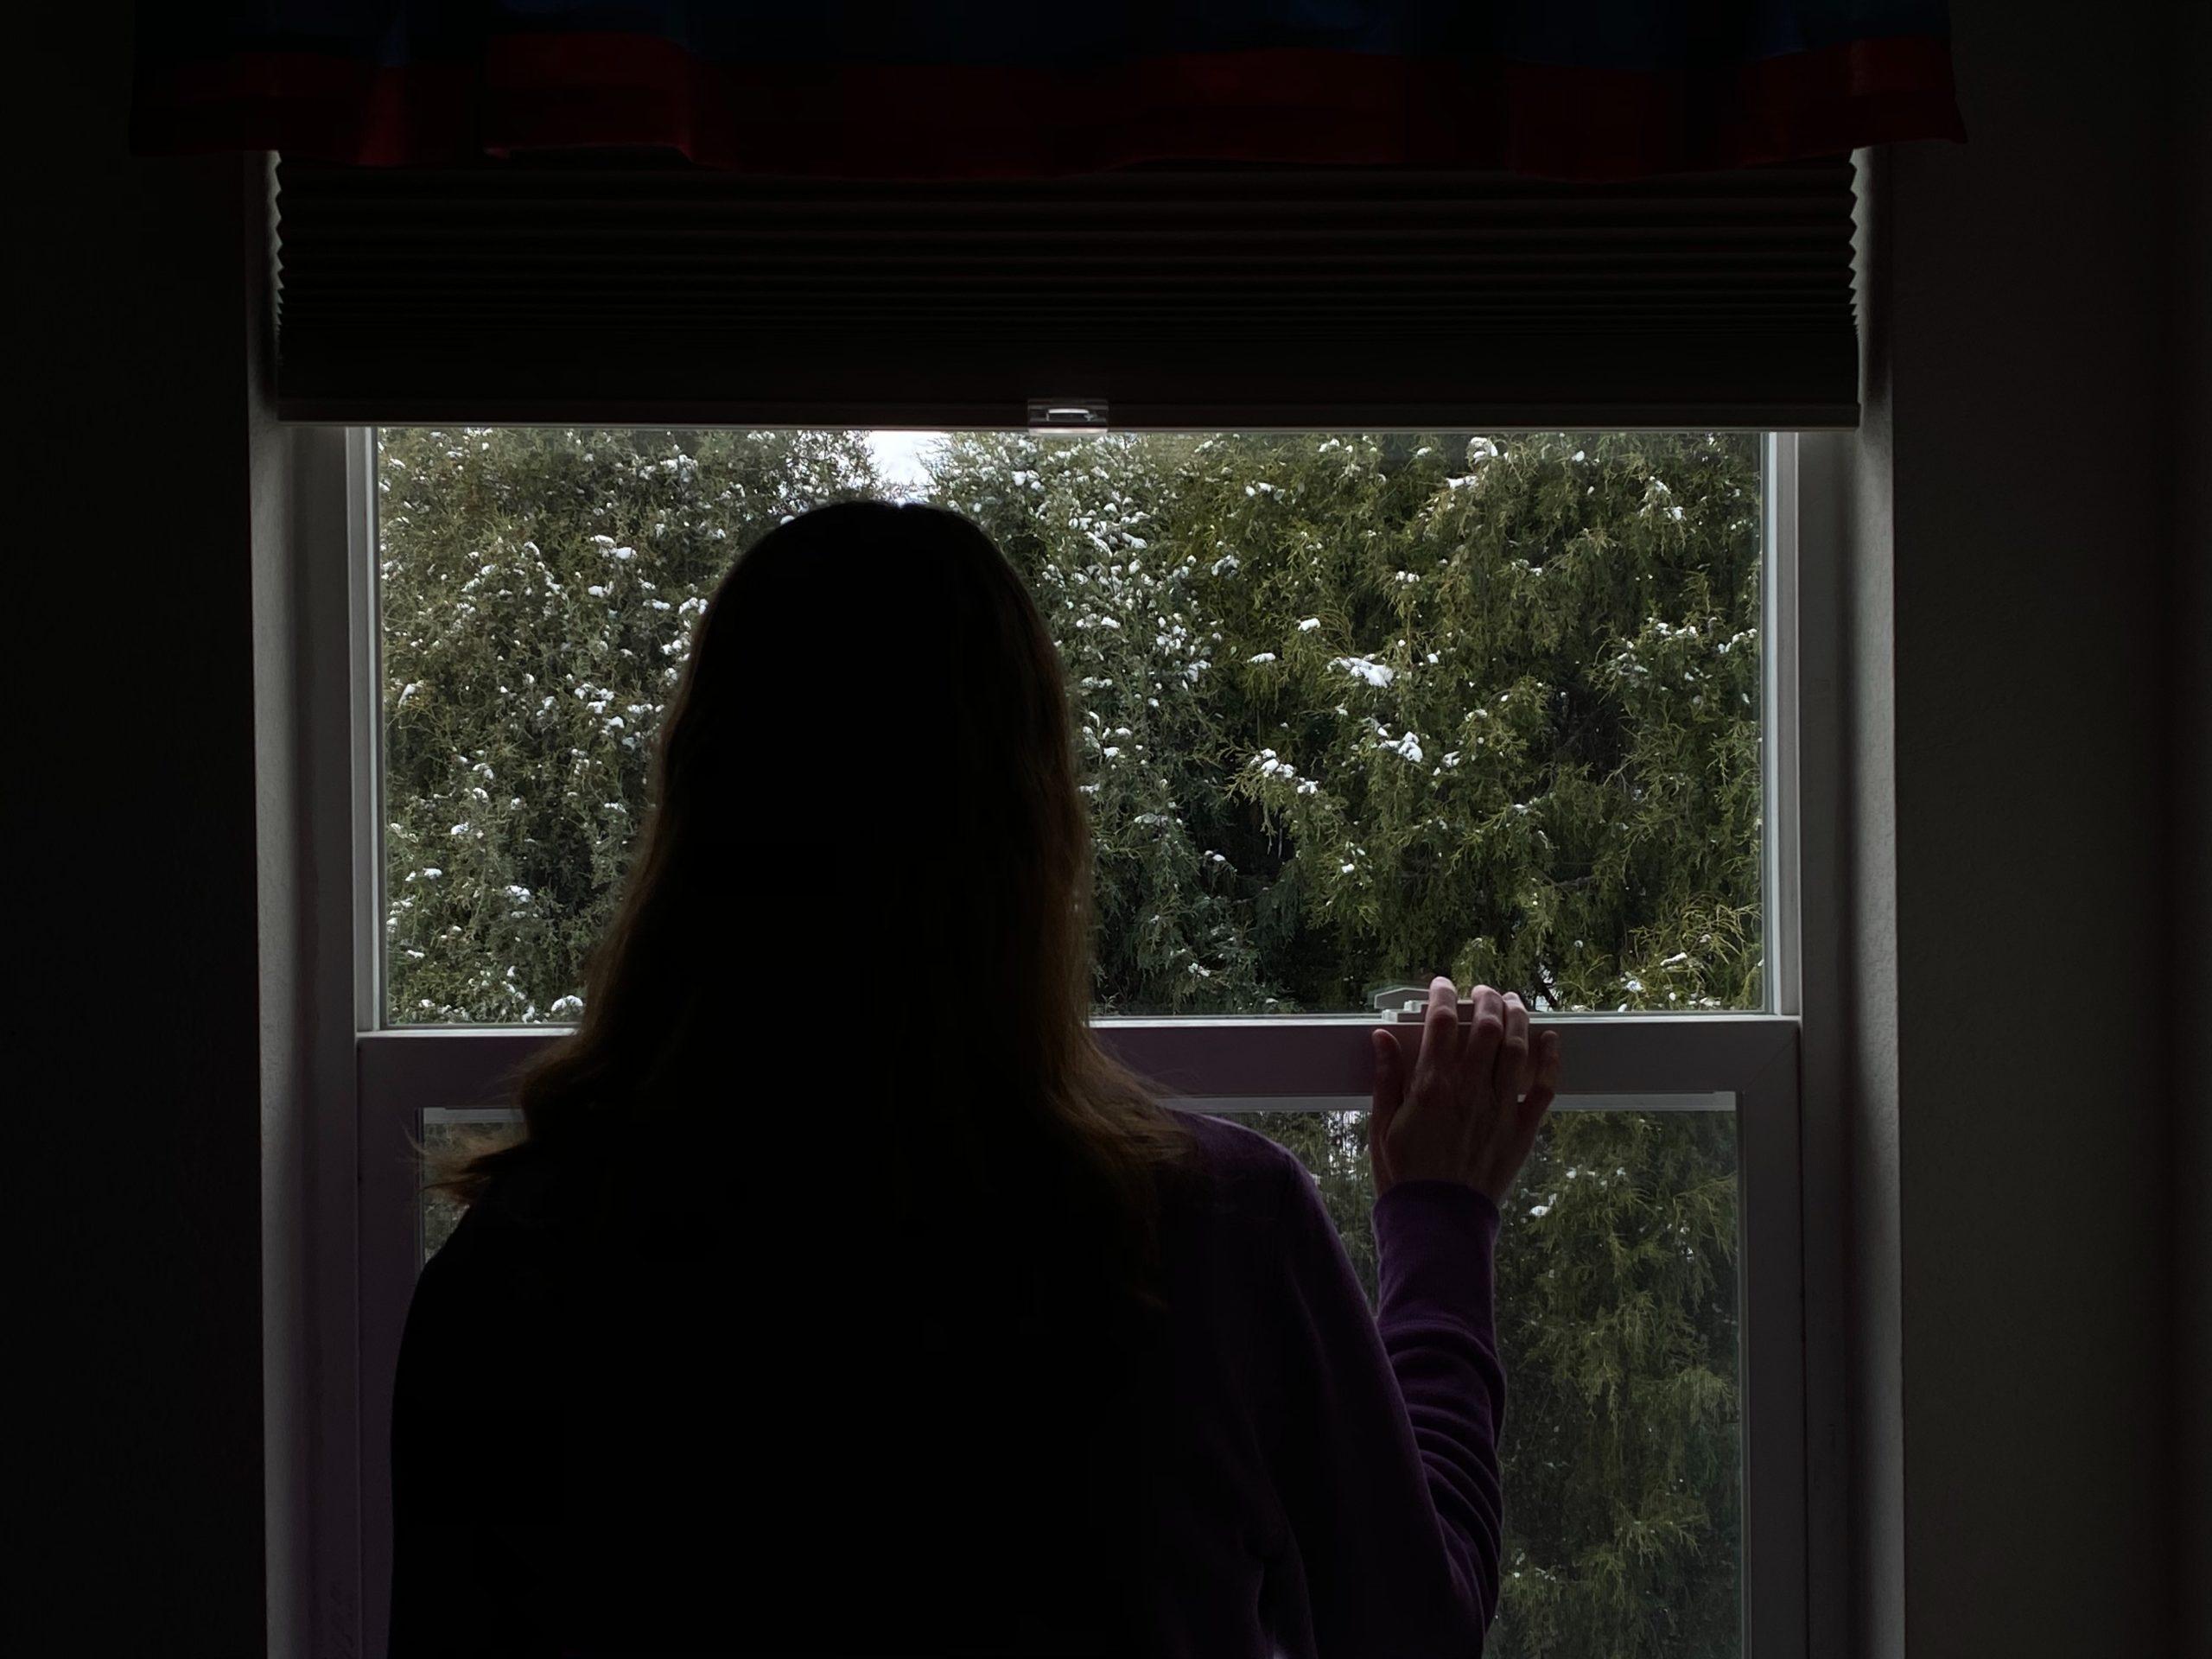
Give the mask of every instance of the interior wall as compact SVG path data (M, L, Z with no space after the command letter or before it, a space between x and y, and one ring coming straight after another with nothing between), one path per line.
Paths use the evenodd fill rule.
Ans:
M2170 300L2175 321L2174 571L2173 635L2176 899L2171 941L2174 1004L2175 1155L2172 1160L2177 1351L2173 1410L2180 1437L2175 1565L2180 1653L2212 1654L2212 6L2193 2L2176 6L2177 29L2168 91L2177 113Z
M1844 1033L1842 1108L1826 1151L1841 1176L1832 1226L1842 1231L1840 1301L1847 1338L1840 1345L1845 1376L1847 1547L1840 1592L1816 1596L1813 1610L1815 1659L1835 1654L1901 1655L1904 1641L1904 1471L1899 1210L1898 1041L1896 796L1892 455L1886 287L1892 242L1889 228L1888 154L1876 150L1859 156L1855 245L1862 354L1862 425L1841 438L1843 477L1834 495L1840 515L1840 630L1838 798L1847 804L1839 837L1841 895L1840 1021Z
M255 735L261 1214L264 1264L262 1310L269 1650L284 1656L328 1650L312 1648L315 1521L315 1372L311 1364L316 1301L311 1274L315 1246L310 1189L312 1073L302 1039L315 990L314 938L307 898L313 891L312 844L297 820L309 753L304 699L297 692L302 600L291 552L300 506L291 444L273 413L273 328L255 326L249 336L249 372L257 389L251 419L252 634L256 671ZM268 315L265 272L248 267L250 297L257 315Z
M255 1654L264 1650L264 1505L251 524L247 165L236 158L145 166L128 159L129 8L31 8L21 22L31 48L10 89L18 153L9 200L18 239L10 376L20 436L11 447L4 662L15 697L8 772L10 1219L22 1235L10 1255L10 1645L23 1652Z
M1854 1019L1859 1100L1854 1250L1869 1280L1858 1338L1859 1651L1916 1658L2171 1652L2168 1201L2171 712L2167 679L2171 298L2165 258L2172 116L2160 98L2171 38L2156 26L2104 31L2083 51L2075 15L2046 0L1957 0L1952 10L1968 143L1904 146L1885 158L1872 217L1882 254L1868 265L1869 410L1853 455L1866 516L1853 581L1866 658L1853 705L1861 768L1878 767L1885 724L1891 775L1859 777Z

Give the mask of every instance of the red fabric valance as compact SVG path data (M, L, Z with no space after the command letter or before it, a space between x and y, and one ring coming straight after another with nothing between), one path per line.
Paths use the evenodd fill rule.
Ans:
M1567 24L1541 0L1447 8L1399 3L1177 8L979 4L919 22L900 8L813 3L432 5L415 0L263 0L215 24L202 9L144 9L136 132L142 152L259 149L353 166L445 165L564 151L640 151L735 172L874 180L1046 177L1152 162L1334 163L1488 169L1557 180L1618 180L1826 156L1897 139L1959 137L1944 6L1917 0L1743 0L1720 22L1646 0L1585 0Z

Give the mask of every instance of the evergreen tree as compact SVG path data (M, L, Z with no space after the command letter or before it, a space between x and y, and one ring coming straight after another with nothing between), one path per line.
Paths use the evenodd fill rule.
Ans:
M1522 991L1537 1007L1563 1009L1754 1007L1759 996L1758 475L1755 439L1670 436L1387 439L1337 436L1115 439L1084 443L998 435L956 438L935 469L933 495L982 523L1032 583L1058 639L1078 705L1100 852L1102 1008L1364 1009L1371 989L1441 972Z

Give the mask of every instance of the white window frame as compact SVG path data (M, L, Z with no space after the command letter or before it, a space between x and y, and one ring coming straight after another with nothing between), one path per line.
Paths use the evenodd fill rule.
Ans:
M315 853L310 908L323 940L347 940L350 973L327 946L302 998L318 1087L308 1148L312 1433L308 1548L315 1652L383 1653L390 1573L389 1426L392 1372L423 1244L409 1134L425 1123L506 1114L506 1081L557 1029L385 1028L383 1023L380 756L372 430L301 427L291 433L298 514L293 547L301 638L289 643L308 729L301 810ZM1830 1352L1808 1318L1832 1319L1842 1251L1832 1238L1815 1239L1810 1282L1803 1193L1833 1189L1821 1136L1808 1139L1802 1071L1807 967L1821 993L1834 893L1834 582L1822 557L1809 595L1801 588L1802 532L1827 519L1802 509L1798 435L1764 439L1764 913L1768 1013L1552 1016L1568 1038L1566 1109L1732 1109L1738 1127L1745 1654L1761 1659L1809 1659L1813 1620L1839 1613L1840 1561L1809 1572L1808 1541L1837 1538L1834 1383L1808 1377L1807 1348ZM1370 1015L1099 1020L1103 1042L1182 1106L1230 1111L1363 1109L1370 1077ZM1825 1122L1834 1104L1822 1096L1808 1121ZM1800 771L1808 743L1820 764Z

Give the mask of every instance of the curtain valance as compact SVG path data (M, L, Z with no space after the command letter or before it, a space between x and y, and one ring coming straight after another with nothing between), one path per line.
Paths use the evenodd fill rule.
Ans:
M830 0L234 0L208 6L142 5L136 135L143 152L260 149L353 166L444 165L580 149L652 151L716 168L812 177L918 179L1044 177L1158 161L1332 163L1493 170L1556 180L1618 180L1829 156L1897 139L1960 137L1942 0L1750 0L1690 5L1646 0L1217 0L1205 7L970 0L957 8Z

